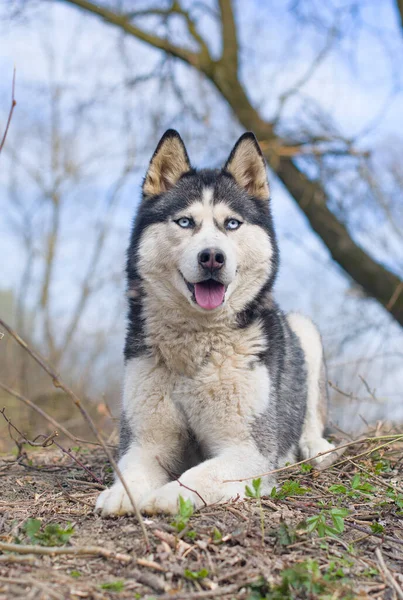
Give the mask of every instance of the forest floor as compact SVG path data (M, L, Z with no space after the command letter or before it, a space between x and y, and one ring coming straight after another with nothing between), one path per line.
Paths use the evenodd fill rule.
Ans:
M246 501L206 507L193 515L186 504L176 519L163 516L144 520L149 539L148 547L134 516L102 520L93 510L97 494L112 478L111 470L100 449L72 448L70 456L54 447L38 450L25 446L20 456L0 455L0 599L65 599L156 598L163 599L244 598L249 600L266 599L403 599L403 436L395 429L378 429L367 433L376 440L365 440L349 447L333 466L320 472L305 464L281 472L278 485L272 496L259 498L259 483L250 486L252 498ZM79 460L88 470L84 470L71 456Z

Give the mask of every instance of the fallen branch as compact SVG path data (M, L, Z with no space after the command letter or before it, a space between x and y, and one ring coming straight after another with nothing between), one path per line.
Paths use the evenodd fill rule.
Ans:
M44 411L33 402L18 392L10 388L6 385L0 382L0 389L2 389L19 400L21 401L39 414L46 420L56 428L56 430L60 430L63 434L71 440L75 442L77 441L77 438L71 433L62 425Z
M369 454L378 450L391 443L399 441L403 441L403 434L396 434L394 435L389 435L373 437L366 437L344 444L332 449L319 453L315 456L286 466L256 475L240 479L224 480L223 483L240 482L247 481L292 469L302 464L309 463L318 458L331 453L336 453L341 450L356 445L366 443L371 443L382 440L387 440L389 441L371 450L368 450L354 457L355 459L362 456ZM351 460L348 458L340 462L324 467L323 470L340 465Z
M103 482L70 451L65 449L62 445L56 442L55 438L58 435L56 431L48 436L41 434L37 436L31 441L17 428L5 414L5 407L0 412L8 424L10 435L13 440L16 444L19 452L18 457L19 459L22 455L22 445L25 443L32 447L41 447L46 448L52 445L56 445L61 451L67 455L93 478L98 484L104 488ZM23 442L16 440L11 434L11 427L19 435ZM40 442L36 441L40 438L45 438Z
M66 547L51 547L31 545L24 545L0 542L0 550L4 552L14 552L18 554L36 554L50 556L63 555L86 556L90 555L101 556L105 558L118 560L118 561L126 563L132 562L132 557L127 554L117 553L98 546Z
M388 568L383 558L382 553L379 547L375 549L375 554L377 558L379 566L386 579L391 587L393 588L400 599L403 600L403 593L402 589L393 576L391 572Z
M8 117L4 134L0 144L0 155L6 140L7 135L11 121L14 109L17 103L16 104L15 95L15 82L16 70L15 67L13 72L12 89L12 100L10 109Z
M24 586L25 588L34 587L38 588L48 595L48 597L52 598L56 600L63 600L63 596L60 594L52 590L47 583L41 582L35 579L31 578L24 578L6 577L0 576L0 582Z
M4 320L0 318L0 325L16 340L19 345L27 351L30 355L42 368L50 376L55 387L63 390L70 398L77 407L88 424L92 432L102 447L119 480L120 480L131 503L144 537L147 547L149 546L149 539L142 517L134 500L130 490L116 462L113 457L111 452L101 436L93 420L78 397L62 380L53 368L35 351L31 349L28 345Z

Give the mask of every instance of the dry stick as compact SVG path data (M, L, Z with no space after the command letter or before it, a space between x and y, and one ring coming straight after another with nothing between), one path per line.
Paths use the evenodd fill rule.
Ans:
M15 82L16 70L14 66L12 85L12 100L8 118L4 134L0 144L0 154L2 150L5 143L8 131L11 121L14 109L16 105L15 94Z
M40 582L35 579L30 578L22 579L24 578L6 577L0 576L0 582L18 585L27 586L31 586L36 587L46 592L48 596L57 600L63 600L63 596L56 592L52 591L47 583Z
M177 482L180 486L196 494L203 503L205 508L206 506L207 508L207 503L198 491L194 489L189 487L181 482L179 478L165 467L158 456L155 457L157 461L161 467L167 474L170 478Z
M321 456L325 456L325 454L330 454L333 452L337 452L343 448L347 448L350 446L355 446L358 444L363 444L366 442L370 442L373 440L384 440L386 439L394 441L402 439L403 441L403 435L385 435L377 437L370 437L364 438L343 444L334 448L327 450L309 458L300 461L279 469L273 469L272 471L268 471L259 475L253 475L250 477L245 477L242 479L225 479L222 483L234 483L238 481L248 481L251 479L256 479L260 477L265 477L274 473L279 473L283 471L287 471L311 461ZM326 468L337 466L333 464ZM370 451L362 453L366 454Z
M16 391L10 388L6 385L0 382L0 389L2 389L19 400L21 401L34 410L58 430L59 430L71 440L75 442L78 439L71 433L62 425L44 411L33 402L27 398Z
M24 545L0 542L0 550L4 552L14 552L18 554L35 554L52 556L61 555L73 555L77 556L92 555L101 556L110 559L115 559L121 562L128 563L132 561L132 557L126 554L117 553L98 546L66 547L51 547L32 545Z
M50 376L55 387L61 389L69 396L80 411L82 415L90 427L94 435L103 448L117 476L121 482L131 503L142 531L147 547L149 546L149 539L142 517L134 500L130 490L116 462L113 457L111 452L100 435L94 422L75 393L64 383L53 369L40 355L30 348L26 343L4 320L0 318L0 325L5 328L10 335L14 338L48 374Z
M54 439L58 435L56 431L48 436L41 434L35 437L35 439L31 441L17 428L5 414L5 407L0 412L8 424L10 433L10 428L13 428L23 441L32 447L48 447L55 444L62 452L66 454L84 470L100 485L105 488L102 481L87 467L75 456L70 451L66 449ZM22 443L12 438L20 452ZM46 438L41 442L36 442L40 438Z
M224 480L223 483L238 482L246 481L266 476L291 469L302 464L308 463L317 458L340 450L349 447L359 444L385 439L389 440L388 442L379 446L372 450L368 450L354 457L356 458L376 451L392 442L403 440L403 434L396 434L394 435L389 435L374 437L367 437L344 444L332 449L319 453L315 456L308 459L305 459L287 466L256 475L240 479ZM323 469L324 470L330 467L334 467L344 463L351 459L348 459L328 466Z
M387 566L383 558L380 548L379 547L375 549L375 554L377 558L379 566L386 578L390 585L395 591L400 599L403 600L403 592L400 586L396 581Z
M11 388L4 383L0 382L0 389L2 389L11 395L24 403L35 411L56 428L56 430L60 430L64 435L74 442L81 443L98 446L102 446L97 442L83 439L76 436L68 430L51 416L33 402L15 390ZM117 446L108 444L109 447L114 448Z

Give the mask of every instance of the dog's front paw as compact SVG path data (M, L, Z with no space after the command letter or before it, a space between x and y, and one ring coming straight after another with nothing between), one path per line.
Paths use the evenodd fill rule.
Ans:
M203 504L196 494L180 486L178 482L173 481L156 490L147 496L141 506L141 511L149 515L161 513L177 515L179 508L179 496L182 496L186 500L190 500L192 503L194 508L198 508Z
M301 453L304 459L311 459L312 464L319 468L324 468L333 463L338 456L337 452L330 452L328 451L335 449L335 445L322 438L318 438L313 440L303 441L301 442L300 447ZM319 454L327 451L328 453L321 456L316 456Z
M112 485L112 487L101 492L97 499L95 511L99 513L104 517L109 516L116 516L134 513L133 506L121 482L119 481ZM141 493L138 486L132 482L126 481L127 485L135 503L138 505L144 493Z

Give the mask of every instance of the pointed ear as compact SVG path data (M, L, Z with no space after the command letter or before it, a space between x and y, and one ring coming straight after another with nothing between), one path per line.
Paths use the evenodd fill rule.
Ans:
M147 196L157 195L167 191L176 184L182 175L192 169L191 167L185 146L178 132L172 129L168 129L163 135L154 153L144 180L143 187L143 193Z
M262 200L268 200L270 192L266 171L266 164L260 148L255 136L252 132L247 132L241 136L235 145L224 167L224 171L226 171L232 175L239 186L244 189L249 195Z

